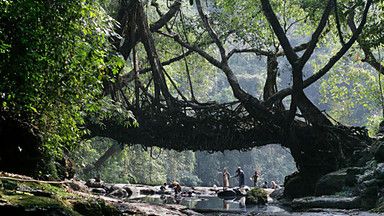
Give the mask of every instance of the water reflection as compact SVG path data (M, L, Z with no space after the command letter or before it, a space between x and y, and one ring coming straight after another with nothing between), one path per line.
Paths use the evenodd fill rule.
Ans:
M241 209L246 208L246 207L245 203L246 199L245 197L241 197L239 200L239 208Z
M239 210L246 211L245 197L240 197L233 199L229 200L225 199L222 199L218 197L191 197L173 196L163 195L159 196L153 195L155 196L147 196L136 199L141 202L156 204L179 204L189 207L187 208L206 209L210 209L233 210Z

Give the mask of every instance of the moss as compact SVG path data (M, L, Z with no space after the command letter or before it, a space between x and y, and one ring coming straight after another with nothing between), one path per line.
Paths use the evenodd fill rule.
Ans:
M31 209L37 213L37 212L46 214L47 213L59 212L65 215L81 215L76 212L72 210L70 204L54 197L53 198L47 197L36 196L32 194L24 192L16 191L12 192L6 191L5 192L0 191L0 195L2 202L8 203L12 206L25 211L31 211Z
M101 215L108 215L112 216L117 215L121 215L121 213L113 206L108 204L103 201L99 200L88 200L84 202L78 202L74 203L73 208L74 206L74 210L86 216Z
M267 202L267 192L260 188L254 188L247 192L246 199L246 204L266 204Z
M2 185L4 189L9 190L16 190L18 186L17 182L9 180L5 180L7 179L3 180L2 181Z
M1 179L1 183L3 186L5 182L6 187L2 188L0 186L0 203L5 203L8 205L0 206L0 212L5 211L12 213L16 213L23 214L27 211L31 211L37 215L47 215L45 214L54 215L121 215L117 209L113 206L108 204L102 200L86 199L82 196L68 192L62 185L53 185L45 183L35 182L27 182ZM45 193L34 193L37 191Z

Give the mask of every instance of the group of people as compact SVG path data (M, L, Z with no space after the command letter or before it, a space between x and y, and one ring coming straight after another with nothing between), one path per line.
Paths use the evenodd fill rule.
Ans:
M236 171L236 175L232 176L233 177L237 177L238 179L240 189L241 188L245 186L245 179L244 172L241 167L238 167ZM230 187L229 184L229 179L232 177L226 168L224 168L223 173L223 190L225 190ZM250 178L253 182L253 183L254 188L257 184L258 179L260 175L259 171L257 170L255 170L255 171L251 178ZM271 187L272 189L276 189L279 188L279 185L274 181L271 182ZM265 183L261 186L264 188L269 188L267 182L263 182Z
M175 193L175 195L179 194L181 191L181 186L178 182L174 181L173 181L171 185L168 186L167 183L165 183L160 187L160 191L165 192L167 189L167 185L168 187L173 189Z

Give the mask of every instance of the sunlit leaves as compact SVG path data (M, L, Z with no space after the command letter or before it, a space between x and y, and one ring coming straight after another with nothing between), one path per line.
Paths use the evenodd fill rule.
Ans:
M50 151L60 152L62 146L71 147L83 133L77 126L83 123L83 111L89 106L91 111L96 96L101 93L102 81L108 74L108 70L116 70L111 64L121 65L117 56L108 61L109 48L107 36L111 34L113 26L112 20L96 2L84 0L78 1L66 1L62 0L44 1L21 0L19 1L2 1L0 6L0 40L1 70L0 93L4 95L2 105L2 109L19 116L39 127L44 137L46 148Z

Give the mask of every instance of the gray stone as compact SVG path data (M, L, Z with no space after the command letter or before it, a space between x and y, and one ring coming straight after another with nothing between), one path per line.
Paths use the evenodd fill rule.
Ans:
M103 181L99 181L101 182L94 180L96 179L90 179L84 184L87 186L93 188L103 188L105 186Z
M369 180L374 179L374 171L369 169L367 169L364 174L358 177L358 183L360 184L365 181Z
M384 143L380 143L375 152L374 155L376 161L382 163L380 162L384 162Z
M123 189L128 193L128 196L131 196L133 193L132 189L128 186L126 184L124 187L123 185Z
M119 188L115 190L108 194L108 196L110 196L120 198L128 197L128 195L127 191L122 188Z
M377 166L375 170L375 177L378 179L384 179L384 163L381 163L377 164Z
M284 185L285 189L284 192L284 196L288 198L293 198L304 197L309 195L313 195L315 189L315 185L312 183L311 179L308 179L300 175L300 173L294 173L287 177L286 178Z
M74 180L67 182L66 184L69 188L75 191L87 192L88 191L88 187L82 182Z
M247 190L243 188L243 189L238 188L234 188L233 190L236 194L238 196L245 196L247 194Z
M235 191L231 189L227 189L227 190L220 191L217 193L218 197L225 198L231 197L230 198L236 197L236 193Z
M284 196L284 188L282 187L280 188L279 188L273 191L269 196L274 199L278 200L283 198Z
M144 188L146 189L141 189L140 192L140 194L145 195L151 195L155 194L155 191L152 189Z
M320 178L317 182L315 188L315 194L316 196L327 195L331 195L336 193L342 191L343 188L345 184L347 173L347 169L343 169L325 175Z
M360 208L360 198L358 197L346 197L326 196L322 196L320 197L311 197L297 198L292 200L291 206L294 210L312 208L327 208L346 209L355 209Z
M351 168L347 168L346 172L345 185L351 187L355 186L357 183L358 175L362 173L363 172L363 168L359 167L349 167Z
M102 188L92 188L91 191L92 193L99 194L106 194L106 190Z
M377 184L373 183L368 184L368 187L363 187L363 189L361 191L361 196L360 194L361 202L361 208L366 209L370 209L376 206L376 203L378 199L378 188Z

